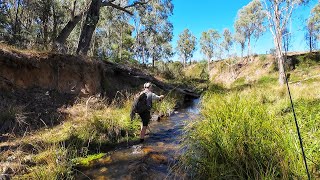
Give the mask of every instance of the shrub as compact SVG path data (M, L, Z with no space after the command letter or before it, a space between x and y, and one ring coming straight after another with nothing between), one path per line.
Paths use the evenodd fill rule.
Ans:
M263 54L264 55L260 55L259 58L260 61L265 61L267 59L267 55Z

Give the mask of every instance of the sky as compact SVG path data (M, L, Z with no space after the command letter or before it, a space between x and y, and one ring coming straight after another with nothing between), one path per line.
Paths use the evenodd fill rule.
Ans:
M180 33L182 33L184 29L188 28L199 41L202 32L211 29L216 29L221 35L224 28L228 28L233 34L234 30L233 26L237 16L237 12L244 6L248 4L251 0L176 0L172 0L174 7L173 15L169 18L174 27L172 44L173 48L176 48L177 41ZM293 14L290 27L292 36L292 45L289 49L289 51L307 51L307 46L304 37L305 32L304 27L304 20L309 17L311 9L317 4L317 0L311 0L307 6L303 6L296 8ZM264 54L274 46L272 37L268 27L266 31L257 41L252 41L252 53ZM197 51L194 53L193 60L201 60L205 58L200 52L200 47L198 42L197 45ZM240 49L239 44L235 46L237 54L240 56ZM172 59L179 60L179 56L175 55ZM244 53L246 53L245 49Z

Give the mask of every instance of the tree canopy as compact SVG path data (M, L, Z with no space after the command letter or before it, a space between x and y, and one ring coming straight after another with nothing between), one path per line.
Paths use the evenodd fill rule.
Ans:
M179 38L177 42L177 46L176 48L178 53L183 60L183 61L184 67L189 59L190 59L190 63L191 63L191 59L193 56L193 54L196 49L196 37L188 30L190 29L185 29L179 36Z

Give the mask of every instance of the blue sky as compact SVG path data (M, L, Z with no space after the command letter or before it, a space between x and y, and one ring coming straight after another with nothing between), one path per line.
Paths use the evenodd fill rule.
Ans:
M188 28L197 38L199 40L202 32L211 29L215 29L222 34L224 28L228 28L234 33L233 25L236 19L237 13L242 7L248 4L251 0L196 0L198 1L190 0L173 0L174 8L174 12L170 19L173 24L174 28L173 32L174 36L172 43L174 49L179 35L184 29ZM302 51L307 50L306 42L304 40L304 24L303 20L308 18L311 10L317 2L317 0L311 0L309 5L297 8L294 12L291 25L292 39L292 47L290 47L289 51ZM255 53L262 54L274 47L271 34L268 28L264 35L252 43L252 52ZM193 59L199 60L203 59L203 56L200 52L200 48L198 43L196 52ZM179 57L176 54L173 59L178 61ZM237 51L239 56L240 48L236 44Z

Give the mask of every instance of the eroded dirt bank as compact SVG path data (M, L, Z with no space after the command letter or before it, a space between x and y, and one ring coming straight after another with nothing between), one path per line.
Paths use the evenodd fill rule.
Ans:
M104 62L93 59L70 55L66 55L47 53L25 53L10 49L1 48L0 51L0 109L1 113L0 120L0 142L6 139L6 133L21 134L44 127L50 127L60 123L64 120L66 115L60 110L65 107L73 104L79 97L95 95L103 96L112 100L119 91L124 91L134 92L140 89L144 82L150 81L157 85L163 91L174 89L180 93L189 96L199 96L186 89L175 88L156 79L154 77L134 68L108 62Z

